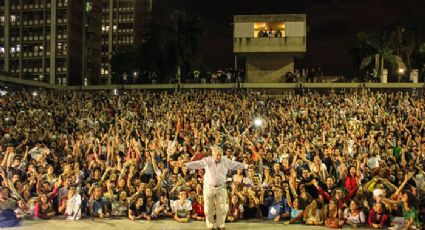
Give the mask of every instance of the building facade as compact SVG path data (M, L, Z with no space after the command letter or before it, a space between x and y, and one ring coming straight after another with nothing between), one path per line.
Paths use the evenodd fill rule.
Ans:
M115 51L127 47L131 47L141 40L142 20L150 12L152 5L152 0L0 0L0 73L24 79L34 80L63 85L81 85L110 83L111 78L110 59Z
M294 58L302 56L306 51L306 14L284 14L282 15L238 15L234 16L234 28L233 49L236 56L246 58L246 73L248 82L284 82L286 73L290 72L294 73Z
M51 84L78 85L82 85L83 59L83 27L86 8L82 6L82 1L64 0L0 0L0 68L3 73L20 78L48 82ZM95 0L91 0L90 3L95 9L97 5Z
M152 0L102 0L102 19L101 62L101 78L103 83L111 83L112 76L112 72L110 63L113 53L117 51L134 47L135 44L140 44L141 40L143 27L146 20L152 9Z

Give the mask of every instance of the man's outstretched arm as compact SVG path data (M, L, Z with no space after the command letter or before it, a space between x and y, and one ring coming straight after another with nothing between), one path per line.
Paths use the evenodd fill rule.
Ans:
M185 166L189 169L202 169L206 167L206 163L204 159L201 159L203 160L189 162L185 163Z
M246 169L248 168L248 165L246 164L231 160L227 158L226 157L227 161L229 170L233 170Z

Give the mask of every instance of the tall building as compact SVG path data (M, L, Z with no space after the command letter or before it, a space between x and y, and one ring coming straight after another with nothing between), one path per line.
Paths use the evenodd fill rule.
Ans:
M53 84L78 85L82 85L83 53L83 26L85 18L85 9L81 1L63 0L0 0L0 69L7 74L13 76L20 78L43 81ZM100 13L100 5L96 2L101 0L87 0L93 9L98 8ZM87 19L89 22L92 16L88 13ZM89 35L95 39L95 35ZM100 29L98 33L100 38ZM91 31L89 27L87 31ZM98 66L100 61L99 57Z
M0 0L0 72L19 78L47 82L51 84L76 85L111 83L111 68L109 63L114 52L118 50L131 47L140 42L144 25L149 16L152 9L152 0L83 0L79 1L71 0Z
M234 16L234 29L233 48L234 52L237 57L244 57L246 60L246 73L248 82L283 82L285 74L289 72L294 72L294 58L299 57L304 55L306 51L306 14L283 14L281 15L238 15Z
M102 0L102 43L101 54L102 58L101 67L102 82L106 83L110 83L112 78L112 73L110 63L111 58L114 52L128 48L130 48L141 42L142 30L144 26L144 22L152 9L152 0Z

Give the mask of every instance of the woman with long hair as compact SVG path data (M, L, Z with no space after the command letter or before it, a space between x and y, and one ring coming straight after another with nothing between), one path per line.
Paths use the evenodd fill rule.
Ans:
M386 213L386 209L384 204L383 206L383 204L379 202L374 205L372 210L370 212L368 219L368 223L370 227L375 229L382 228L388 226L389 218L389 217Z
M49 201L46 193L44 193L39 196L36 206L35 204L34 217L36 218L45 219L49 219L56 215L55 214L55 213L52 202Z
M364 224L365 222L365 215L363 211L359 208L359 205L358 201L354 200L353 199L350 203L349 207L347 207L344 211L344 217L345 223L355 228L360 224Z
M343 215L342 210L338 208L338 203L335 199L331 199L328 205L326 205L323 211L325 217L325 221L324 222L325 226L333 228L338 228L342 227L344 223L343 219Z

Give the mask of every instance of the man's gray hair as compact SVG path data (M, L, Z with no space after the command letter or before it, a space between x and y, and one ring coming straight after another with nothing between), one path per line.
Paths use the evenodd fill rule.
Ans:
M215 151L221 155L223 155L223 151L222 148L216 145L212 146L209 148L213 151Z

